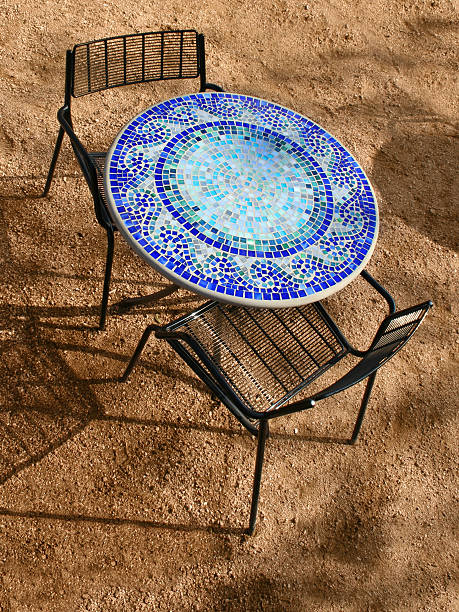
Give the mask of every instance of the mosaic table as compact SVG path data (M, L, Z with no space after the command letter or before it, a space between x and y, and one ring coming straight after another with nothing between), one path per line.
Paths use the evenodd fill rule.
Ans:
M372 253L378 233L378 215L375 197L368 179L351 154L332 136L314 122L288 109L264 100L242 95L212 92L190 95L165 101L144 111L127 124L118 135L109 151L104 178L108 204L116 224L130 245L159 272L177 284L216 300L269 308L295 306L321 299L341 289L363 270Z

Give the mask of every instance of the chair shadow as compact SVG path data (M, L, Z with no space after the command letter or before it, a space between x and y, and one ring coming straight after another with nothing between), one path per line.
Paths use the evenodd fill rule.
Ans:
M230 429L206 424L186 423L161 419L145 419L105 414L104 410L91 388L92 381L77 377L73 371L59 355L59 350L82 349L77 345L60 345L53 342L28 341L18 343L2 344L0 348L2 367L12 369L11 363L20 364L3 394L6 402L0 411L0 430L4 432L0 449L0 485L4 483L19 472L37 463L86 428L88 424L94 421L119 422L124 424L171 428L186 431L198 431L229 436L247 436L245 429ZM274 440L285 440L334 444L348 444L345 439L273 432L270 437ZM25 356L27 362L35 364L34 376L30 376L20 366ZM97 351L107 356L121 358L115 352ZM165 374L176 378L176 374L172 369ZM190 376L189 382L193 384L197 381Z
M81 349L80 345L60 344L41 336L40 322L34 318L38 313L34 309L31 313L26 310L26 317L15 322L16 339L0 342L0 379L8 381L0 403L0 486L26 468L36 464L85 429L87 425L97 420L112 422L117 421L131 424L179 427L188 428L180 424L145 419L119 418L104 414L104 409L92 389L89 381L77 376L60 354L61 350ZM118 526L127 525L186 532L199 531L219 534L240 535L244 533L244 528L212 524L204 525L194 522L187 524L118 517L109 517L20 510L1 507L0 515L21 518L81 522ZM235 435L232 431L221 428L201 427L194 428ZM106 355L120 358L118 354L108 351L98 351ZM8 319L3 311L2 320ZM91 348L86 346L87 352L91 352Z
M117 422L126 424L168 428L185 431L198 431L246 439L256 449L252 439L242 427L233 429L202 423L166 421L162 419L145 419L105 414L105 409L92 388L95 381L78 376L62 355L63 351L77 351L127 363L127 356L86 343L61 342L47 338L43 318L86 315L93 312L92 308L65 308L6 305L0 308L0 320L4 330L14 329L15 335L0 343L0 380L7 381L0 403L0 430L2 434L0 444L0 486L27 468L35 465L81 432L93 421ZM189 524L126 518L20 510L0 507L0 515L21 518L81 522L119 526L125 525L184 532L198 531L226 535L243 536L245 528L193 522ZM199 392L207 389L196 378L175 370L173 366L146 362L142 365L149 370L176 379L178 374L188 385L199 386ZM342 444L344 441L330 437L306 436L272 432L272 440L292 440ZM115 376L99 381L106 384L119 381Z
M63 514L35 511L22 511L12 510L8 508L0 507L0 516L6 516L16 518L26 518L48 520L54 520L68 522L85 522L97 524L117 526L130 526L146 528L165 529L176 532L193 532L197 531L214 533L224 535L242 535L246 532L246 528L228 527L217 525L202 525L195 523L186 524L182 523L175 524L158 521L152 521L140 519L132 519L117 517L102 517L74 514Z
M192 423L185 423L173 421L146 419L142 419L130 417L103 414L94 416L94 420L112 422L116 422L131 425L171 428L186 431L196 431L229 436L233 437L238 436L246 438L251 435L242 427L239 429L232 429L216 426ZM270 431L269 435L269 439L276 440L287 440L291 441L349 445L351 439L329 436L325 436L294 434Z
M33 319L37 327L73 331L100 331L97 323L100 312L100 305L72 306L35 306L12 304L2 304L0 308L0 323L6 317L19 317ZM162 305L161 300L170 295L171 289L167 286L141 299L151 298L147 303L125 307L120 307L118 302L109 306L109 314L116 316L136 316L139 312L152 315L156 315ZM171 310L171 319L175 313L174 308L180 308L180 313L183 306L188 303L196 303L196 296L190 295L168 300L168 306ZM84 323L80 324L63 323L62 319L70 319L77 318L96 321L93 325ZM77 279L86 280L83 276L73 276ZM48 320L53 318L60 319L55 322Z
M39 174L35 175L32 174L28 175L9 175L0 177L0 200L13 200L17 201L29 199L43 199L51 196L51 194L43 195L43 191L47 178L47 174ZM83 179L84 181L82 174L72 173L56 172L55 179ZM12 186L10 185L15 182L21 183L21 187L22 193L14 192L4 192L4 188L3 185ZM41 181L40 191L29 192L27 183L31 181ZM69 161L73 161L70 156Z
M0 448L0 485L9 479L24 469L37 463L83 430L103 408L88 384L77 379L63 359L59 358L57 351L53 354L38 343L33 346L28 342L18 342L3 343L0 348L1 364L0 369L9 369L10 377L1 372L0 377L7 382L2 394L0 416L0 430L2 434ZM34 363L34 370L23 368L21 363Z

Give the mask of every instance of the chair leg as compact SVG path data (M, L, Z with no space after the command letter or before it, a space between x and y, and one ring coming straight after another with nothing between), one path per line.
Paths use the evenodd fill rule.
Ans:
M107 228L107 249L105 269L105 273L101 306L99 324L99 330L102 331L105 326L106 317L108 302L113 260L114 248L114 232L112 228Z
M125 371L121 378L121 382L125 382L130 374L133 368L137 362L152 332L158 328L158 325L154 324L150 324L145 330L143 334Z
M57 160L59 155L63 139L64 133L64 128L60 127L53 154L49 170L45 187L41 197L45 197L48 194L53 177Z
M368 403L372 390L376 375L376 371L369 376L362 401L359 413L356 422L353 433L350 440L350 444L355 444L358 438Z
M256 460L252 498L248 534L252 535L254 531L257 515L259 496L262 471L264 456L264 452L266 439L269 433L269 426L267 420L262 420L260 424L258 432L258 440Z

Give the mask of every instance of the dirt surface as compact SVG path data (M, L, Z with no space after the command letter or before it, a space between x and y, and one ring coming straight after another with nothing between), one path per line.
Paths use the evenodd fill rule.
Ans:
M0 51L0 256L2 266L0 348L0 612L122 612L195 610L344 611L458 611L457 581L457 352L459 340L455 286L457 237L457 3L445 0L310 0L306 3L290 0L132 1L116 2L1 0L2 40ZM94 218L89 193L66 143L48 199L37 197L43 187L57 131L56 112L63 99L64 51L75 43L110 35L180 27L197 29L206 35L208 78L230 90L276 101L318 121L354 154L368 174L379 199L381 235L368 270L392 291L400 308L431 298L436 305L411 343L385 367L378 378L359 444L354 447L339 443L349 437L362 390L358 387L308 413L275 423L268 443L257 530L251 539L242 534L247 524L255 449L254 440L205 390L165 344L153 340L127 384L117 382L147 322L166 322L201 302L184 291L122 315L111 312L104 333L95 330L102 283L105 237ZM79 134L91 147L106 148L127 119L156 101L197 89L194 83L118 89L74 104ZM384 313L384 305L360 280L326 302L346 330L364 347ZM141 261L118 235L111 300L162 290L168 283Z

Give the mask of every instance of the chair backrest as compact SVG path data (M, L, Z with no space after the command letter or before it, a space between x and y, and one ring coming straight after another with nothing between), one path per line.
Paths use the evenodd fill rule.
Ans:
M369 349L361 361L340 379L322 391L312 398L316 400L323 399L360 382L378 369L398 352L408 341L416 331L433 304L430 300L417 305L400 311L386 317L381 324Z
M80 97L91 93L125 85L152 81L201 77L201 87L205 81L204 40L202 35L193 30L177 30L173 31L151 32L117 36L75 45L72 51L72 63L70 70L69 93L74 97Z
M415 332L428 312L432 305L431 300L395 313L386 317L382 323L369 349L369 354L374 353L383 353L391 356L400 350Z

